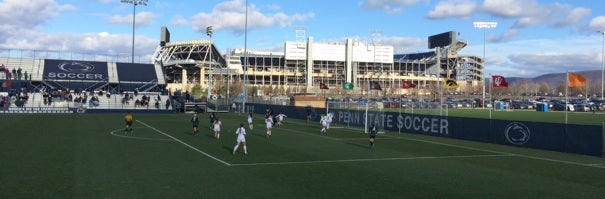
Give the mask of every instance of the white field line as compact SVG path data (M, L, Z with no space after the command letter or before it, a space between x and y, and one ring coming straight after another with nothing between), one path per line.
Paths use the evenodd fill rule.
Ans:
M392 158L383 158L361 159L354 159L334 160L330 160L308 161L301 161L281 162L277 162L255 163L251 163L231 164L231 166L252 166L275 165L280 165L303 164L327 163L355 162L370 161L381 161L404 160L412 160L435 159L445 159L466 158L470 158L493 157L498 157L513 156L508 154L495 154L493 155L476 155L454 156L434 156L414 157Z
M129 136L116 134L116 132L123 130L125 129L117 129L110 132L110 134L114 136L119 137L131 139L145 140L152 141L174 141L170 139L154 138L147 138L141 137ZM136 127L132 129L141 129Z
M231 166L231 164L215 157L209 154L194 147L174 137L159 130L145 123L138 120L135 120L138 122L156 131L157 132L162 134L184 145L206 156L215 160L228 166Z

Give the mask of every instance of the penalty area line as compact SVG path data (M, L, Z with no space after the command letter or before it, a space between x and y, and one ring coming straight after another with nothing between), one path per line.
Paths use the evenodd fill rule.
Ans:
M156 131L157 132L162 134L194 150L210 158L215 160L228 166L232 166L233 165L229 163L215 157L188 144L176 138L157 129L145 123L138 120L135 120L138 122Z
M490 155L475 155L453 156L429 156L413 157L391 158L382 158L360 159L354 159L332 160L305 161L276 162L252 163L245 163L231 164L231 166L255 166L276 165L281 165L304 164L328 163L356 162L373 161L382 161L405 160L414 160L437 159L447 159L466 158L470 158L493 157L508 157L514 155L506 154L494 154Z

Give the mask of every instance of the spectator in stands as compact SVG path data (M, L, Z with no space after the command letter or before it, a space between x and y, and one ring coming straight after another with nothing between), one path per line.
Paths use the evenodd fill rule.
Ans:
M186 102L189 102L191 95L190 96L189 91L186 91L185 96L185 97Z
M16 79L16 72L17 74L15 67L14 69L13 67L12 72L13 79Z
M158 100L155 100L155 108L158 109L160 108L160 104Z
M24 73L24 79L27 80L28 80L28 74L26 70Z
M20 80L21 80L22 76L22 69L19 67L17 71L17 79Z
M135 98L138 94L138 88L135 88L134 93Z
M165 109L169 109L170 103L169 99L167 99L165 103Z
M234 113L236 112L236 108L237 106L235 102L233 102L231 108L231 112L235 112Z

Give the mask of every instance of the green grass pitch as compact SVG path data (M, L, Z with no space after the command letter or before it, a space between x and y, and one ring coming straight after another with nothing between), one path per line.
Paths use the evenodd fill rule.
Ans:
M262 116L255 115L255 127L247 136L249 155L245 156L240 148L235 156L231 154L236 139L235 130L240 123L246 123L245 115L219 114L223 124L221 139L214 139L209 126L208 115L200 114L200 135L192 137L191 115L181 114L159 115L135 113L134 132L125 134L122 114L16 115L0 115L0 198L602 198L605 193L605 159L600 158L419 135L393 132L378 135L374 151L369 149L368 136L358 129L332 128L327 135L320 135L319 123L288 118L283 126L274 128L272 138L267 140Z

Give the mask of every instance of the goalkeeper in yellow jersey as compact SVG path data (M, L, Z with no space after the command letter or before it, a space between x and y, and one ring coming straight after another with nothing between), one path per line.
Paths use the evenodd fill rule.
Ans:
M132 132L132 127L133 117L131 112L129 111L125 116L124 118L125 120L126 125L125 132Z

